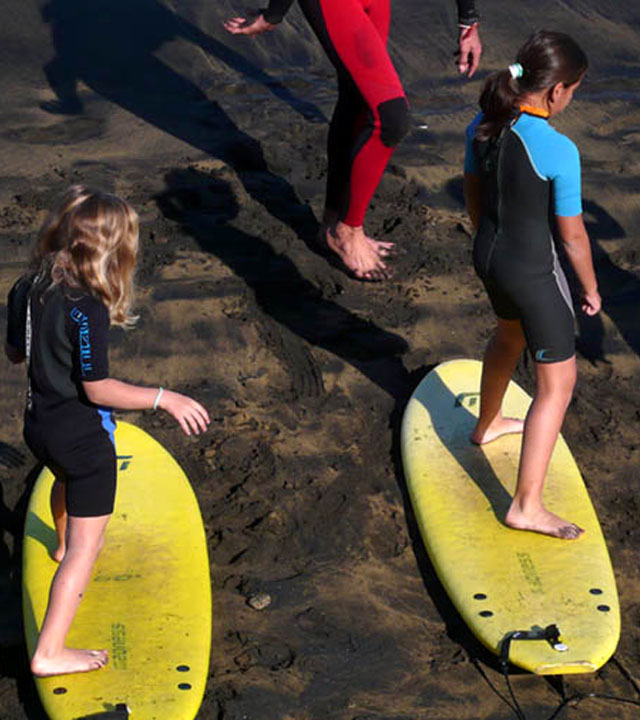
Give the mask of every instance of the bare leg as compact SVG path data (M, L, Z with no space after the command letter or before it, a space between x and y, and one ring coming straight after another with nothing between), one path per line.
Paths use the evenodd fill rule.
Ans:
M94 517L79 517L69 516L68 521L67 548L63 559L54 577L50 591L49 602L35 652L31 662L31 670L35 676L45 676L83 672L100 669L108 662L107 650L90 650L65 648L64 642L85 590L90 579L93 567L103 544L104 532L110 515Z
M471 441L479 445L488 443L505 434L523 432L523 420L503 417L501 409L503 398L521 353L525 345L525 340L520 322L498 319L497 327L486 348L483 364L481 385L480 414L476 425L471 435Z
M357 278L367 280L382 280L391 277L392 271L382 259L389 255L394 247L394 243L377 241L365 235L363 226L352 227L340 221L332 228L328 228L326 232L327 245L337 254L345 265Z
M526 418L516 492L504 522L513 528L530 530L566 539L576 539L584 532L580 527L559 517L545 509L542 503L543 487L549 463L572 393L576 378L576 367L575 357L556 363L536 363L536 393Z
M63 481L56 479L52 487L50 503L58 540L58 546L52 553L52 558L57 562L61 562L64 556L66 549L66 541L67 519L65 493L65 485Z

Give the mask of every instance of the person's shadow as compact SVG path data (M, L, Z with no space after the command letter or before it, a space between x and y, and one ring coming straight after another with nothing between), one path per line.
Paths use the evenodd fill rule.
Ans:
M181 230L194 238L201 248L219 258L250 287L254 294L256 303L265 316L276 322L262 323L268 344L289 370L296 396L318 395L322 387L322 374L301 339L312 345L324 348L353 366L394 398L404 395L408 379L401 357L408 347L404 339L351 312L337 303L324 297L321 289L303 276L288 255L277 253L270 244L231 225L239 210L233 189L223 173L205 173L193 169L171 171L165 178L167 189L155 198L159 208L165 217L180 224ZM164 291L160 288L155 292L154 299Z
M50 0L42 9L43 18L51 25L55 56L44 68L47 79L58 99L40 105L48 112L67 115L83 113L84 107L77 85L81 81L93 91L149 123L231 166L240 178L247 192L272 215L291 227L298 236L307 241L317 233L318 224L308 205L302 203L289 183L269 170L260 143L239 129L219 104L208 97L195 83L176 72L154 55L162 46L177 37L189 41L265 88L307 119L325 121L324 114L314 104L296 98L286 87L252 63L168 9L157 0ZM256 113L261 100L256 99Z
M615 264L603 246L602 241L621 239L627 236L624 228L601 206L593 200L584 200L585 225L592 244L593 259L601 297L603 310L610 318L629 347L640 357L640 326L638 322L638 314L640 310L640 279L637 275L622 268ZM606 360L604 326L600 315L589 317L577 309L576 315L578 319L579 331L577 346L583 356L593 362Z

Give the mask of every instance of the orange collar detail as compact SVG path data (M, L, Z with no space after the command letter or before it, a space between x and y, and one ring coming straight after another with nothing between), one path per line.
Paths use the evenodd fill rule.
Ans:
M543 109L528 105L520 105L518 110L522 113L525 113L539 117L544 118L548 118L550 114L549 111Z

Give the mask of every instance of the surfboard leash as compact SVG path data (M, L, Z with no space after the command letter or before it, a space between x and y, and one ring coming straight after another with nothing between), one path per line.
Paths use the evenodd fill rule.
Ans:
M128 706L124 703L117 703L113 709L104 711L81 717L75 718L75 720L128 720L130 713Z
M484 673L481 673L495 692L510 708L519 720L527 720L526 716L518 702L510 680L508 669L509 663L509 651L512 640L544 640L550 643L555 650L562 651L567 648L560 640L560 631L556 625L552 624L543 629L542 628L526 631L514 631L506 634L500 645L500 664L512 702L510 702L493 686ZM567 705L572 704L576 706L585 699L598 699L626 704L640 707L640 700L605 694L576 692L570 695L566 695L563 675L559 676L561 683L561 700L559 704L547 720L554 720ZM614 655L610 661L615 665L623 676L633 688L640 697L640 687L631 674Z
M560 642L560 630L554 623L543 628L537 628L530 630L518 630L507 633L500 644L500 654L499 658L500 664L513 705L512 709L515 713L519 720L526 720L526 717L516 698L510 679L508 671L509 659L509 652L512 641L546 641L557 651L562 652L567 649L566 645Z

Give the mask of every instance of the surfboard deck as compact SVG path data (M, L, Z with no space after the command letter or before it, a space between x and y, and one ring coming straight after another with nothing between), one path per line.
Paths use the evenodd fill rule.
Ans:
M516 482L522 435L508 435L479 448L468 440L478 416L482 363L474 360L453 360L441 364L428 373L412 395L404 414L401 438L404 470L414 510L431 561L450 599L475 636L490 650L499 655L502 640L509 632L557 626L566 651L557 651L546 641L512 641L508 658L516 665L538 674L566 674L592 672L602 666L614 652L620 636L620 612L614 576L602 531L578 468L563 438L559 437L550 463L543 498L548 509L586 529L580 540L568 541L508 528L501 521L509 507ZM505 416L524 418L532 399L512 380L502 405Z
M119 421L115 433L118 462L118 484L114 512L106 531L105 544L67 639L68 647L109 649L110 662L104 669L88 673L35 679L40 699L51 720L73 720L113 710L122 703L129 707L131 720L193 720L201 704L207 678L211 638L211 590L206 538L197 500L185 475L171 455L142 429ZM33 652L48 600L49 587L57 566L49 555L57 545L49 501L53 477L45 467L35 483L26 518L23 555L23 613L28 651Z

